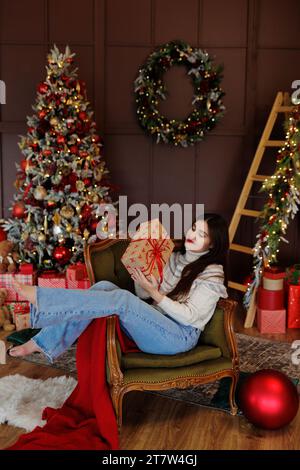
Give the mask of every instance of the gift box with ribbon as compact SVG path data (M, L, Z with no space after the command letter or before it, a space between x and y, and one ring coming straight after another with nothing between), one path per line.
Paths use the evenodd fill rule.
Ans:
M35 270L31 273L24 273L20 272L10 273L4 273L0 274L0 287L7 289L8 294L5 300L7 301L11 301L26 300L22 295L15 290L14 285L14 279L15 279L22 284L31 285L36 285L37 277L37 271Z
M19 273L24 274L33 274L35 270L33 264L31 263L21 263L19 266Z
M66 277L68 281L75 281L82 280L86 278L87 278L87 271L86 266L84 263L78 262L78 263L68 266L66 270Z
M288 321L287 320L288 328L300 328L300 285L294 285L290 284L289 286L288 295L288 311L287 315Z
M132 238L127 248L120 259L130 274L132 274L132 268L139 268L149 280L151 274L157 279L160 285L163 279L163 270L174 248L174 242L169 238L167 238L167 232L157 219L143 223Z
M258 289L257 301L257 305L260 309L269 310L280 310L284 309L284 291L283 289L279 290L269 290L264 288L260 286Z
M85 279L75 280L66 279L67 288L70 289L87 289L91 287L91 284L89 278L83 278Z
M267 290L279 290L283 289L284 285L285 272L282 268L275 266L277 267L271 267L265 268L262 281L263 281L263 288Z
M28 301L20 301L22 302L16 301L18 302L8 302L4 304L7 306L11 316L11 318L14 324L16 324L16 319L17 315L29 314L30 312L30 305Z
M49 270L39 275L38 280L38 286L40 287L61 288L66 288L67 286L65 273L60 273L54 270Z

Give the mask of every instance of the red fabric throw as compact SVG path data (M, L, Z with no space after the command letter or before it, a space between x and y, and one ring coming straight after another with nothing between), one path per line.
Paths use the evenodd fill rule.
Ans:
M42 418L48 421L43 427L38 426L31 432L21 435L16 443L4 450L114 450L119 448L117 423L106 379L106 317L95 319L81 335L78 340L76 357L78 377L78 384L61 408L57 409L48 407L43 410ZM117 333L123 353L140 351L135 344L122 331L117 317Z

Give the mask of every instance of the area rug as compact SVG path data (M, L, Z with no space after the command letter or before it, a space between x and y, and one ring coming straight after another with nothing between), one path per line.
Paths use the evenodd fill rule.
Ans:
M77 382L74 378L64 376L49 378L45 380L28 378L18 374L12 374L4 377L0 379L0 424L6 423L18 427L23 428L27 431L31 431L37 426L42 426L47 422L41 419L43 409L49 406L55 408L60 408L64 402L75 388Z
M278 342L271 341L263 338L236 333L237 342L240 360L240 368L241 372L237 391L243 380L250 374L261 369L273 369L281 371L291 378L296 385L300 382L300 366L294 365L291 360L291 355L292 351L290 343ZM166 391L156 392L148 392L193 404L221 409L226 412L230 411L228 400L228 395L230 383L230 379L225 378L210 384L193 387L184 390L178 389L171 389ZM27 361L46 365L61 369L76 378L76 344L60 356L53 364L49 364L46 358L40 353L35 353L26 357Z

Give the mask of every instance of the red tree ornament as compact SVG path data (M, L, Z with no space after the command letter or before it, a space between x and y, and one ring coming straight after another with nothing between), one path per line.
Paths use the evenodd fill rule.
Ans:
M65 142L65 137L63 135L59 135L58 134L57 139L58 144L64 144Z
M47 115L47 114L46 110L41 110L38 114L39 118L42 119Z
M241 386L239 394L239 404L241 409L248 420L253 424L259 428L266 429L278 429L290 423L296 415L299 407L299 398L296 386L293 383L286 375L279 371L270 369L263 369L252 374L244 380Z
M25 214L25 206L23 202L21 200L20 202L16 202L13 207L12 213L13 217L21 219L22 218L24 218Z
M59 246L54 249L53 256L56 261L60 264L65 264L69 261L71 257L71 253L70 249L64 246Z
M39 93L43 94L47 93L47 92L49 88L49 87L46 83L42 82L43 83L38 84L37 89Z

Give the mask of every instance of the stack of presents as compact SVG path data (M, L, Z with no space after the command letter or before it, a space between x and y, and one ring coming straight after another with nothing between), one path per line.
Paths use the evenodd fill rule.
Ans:
M5 331L10 332L16 329L18 331L29 327L30 303L24 298L13 288L14 282L14 278L20 283L28 285L36 285L42 287L64 288L73 289L86 289L90 287L90 282L87 275L86 267L84 263L71 264L67 269L65 273L60 273L56 271L49 270L40 274L38 272L31 263L22 263L17 267L17 271L13 272L0 273L0 287L6 289L7 295L1 295L0 300L0 325Z
M257 324L258 330L262 333L285 333L287 328L300 328L300 265L296 264L286 270L276 267L265 268L262 279L262 282L258 289L257 298Z

